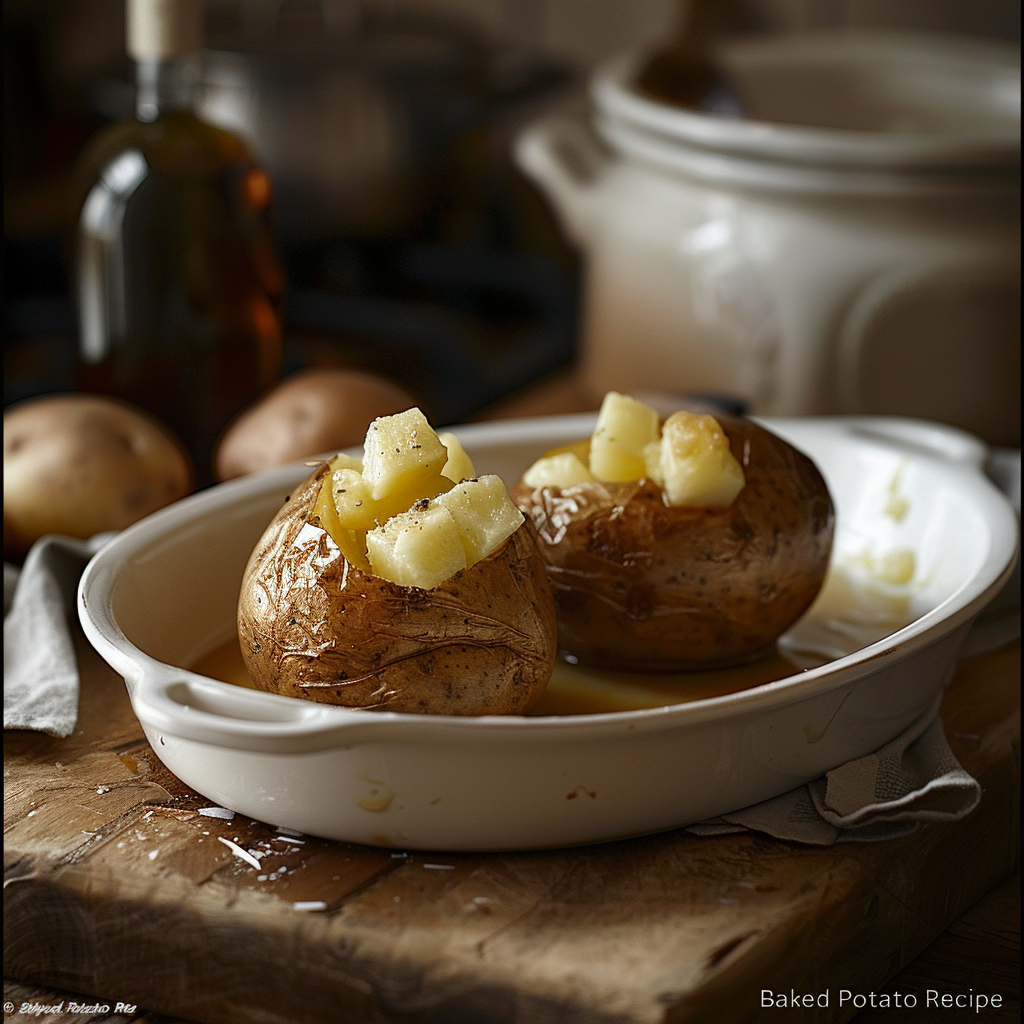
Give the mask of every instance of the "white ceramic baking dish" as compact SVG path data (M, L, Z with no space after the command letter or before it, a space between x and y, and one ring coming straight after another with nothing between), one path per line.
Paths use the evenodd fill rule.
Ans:
M173 773L215 803L273 824L328 838L408 848L447 850L498 850L588 843L679 826L776 796L885 743L934 704L972 621L1011 573L1017 547L1017 522L1010 505L980 471L986 448L966 434L924 422L885 418L833 418L762 421L815 459L826 477L837 507L836 560L911 550L917 566L907 599L913 621L885 639L816 669L732 694L673 706L595 715L462 718L354 711L248 690L184 669L233 636L240 577L254 544L291 489L310 470L299 463L218 486L165 509L123 532L94 558L83 575L79 595L82 624L95 649L125 678L134 709L155 752ZM457 431L479 472L498 472L511 484L532 460L550 448L589 435L594 418L574 416L472 425Z

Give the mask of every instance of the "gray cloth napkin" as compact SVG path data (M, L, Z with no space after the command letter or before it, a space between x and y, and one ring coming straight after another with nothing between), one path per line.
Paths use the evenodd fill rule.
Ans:
M689 832L704 836L753 830L769 833L772 837L816 845L829 845L839 842L866 842L893 838L913 832L926 822L957 821L971 812L980 801L981 786L963 769L948 746L938 713L941 695L931 708L906 730L875 753L846 763L808 784L761 803L689 826Z
M6 562L4 568L4 728L30 729L65 738L72 733L77 719L79 695L79 676L68 620L75 612L75 598L79 577L88 560L113 534L102 534L86 541L56 535L42 538L31 549L20 573Z

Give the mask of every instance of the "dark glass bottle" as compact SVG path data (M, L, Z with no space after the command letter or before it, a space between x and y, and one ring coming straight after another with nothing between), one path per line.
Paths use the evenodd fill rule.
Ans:
M211 456L217 437L234 414L272 384L280 371L282 273L275 254L269 222L270 182L243 143L230 133L200 121L193 112L199 81L199 10L195 3L169 4L160 0L130 0L128 44L137 66L136 120L110 127L85 154L85 197L79 217L76 271L80 320L80 384L83 389L123 397L147 409L175 430L192 453L199 484L212 480Z

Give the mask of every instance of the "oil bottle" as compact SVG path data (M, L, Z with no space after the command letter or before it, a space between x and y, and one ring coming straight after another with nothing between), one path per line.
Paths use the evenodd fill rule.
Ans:
M84 156L76 257L81 388L125 398L148 410L175 430L191 452L200 485L212 480L211 455L218 436L232 416L272 384L280 372L282 272L274 250L270 221L271 183L242 141L229 132L202 122L194 112L200 81L202 12L199 0L129 0L126 6L127 50L136 63L137 91L135 119L111 127L95 141Z

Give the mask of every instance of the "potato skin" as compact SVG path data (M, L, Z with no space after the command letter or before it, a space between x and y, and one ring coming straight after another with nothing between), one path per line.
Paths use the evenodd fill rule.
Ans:
M96 394L63 393L25 400L4 411L4 550L6 559L20 560L39 537L52 533L86 539L100 532L122 529L191 492L195 483L191 462L181 443L168 428L131 404Z
M219 480L225 480L304 458L361 444L371 421L377 417L400 412L415 404L413 397L396 384L374 374L342 368L312 368L292 374L260 400L239 415L220 438L215 455L215 471Z
M716 415L745 474L746 484L729 509L715 510L665 506L660 486L648 480L615 484L584 484L562 493L552 488L531 489L520 483L511 496L538 529L556 603L562 650L585 664L642 671L683 671L727 667L756 659L807 609L821 587L829 562L835 515L825 482L812 462L776 436L749 420Z
M525 522L498 551L431 590L401 586L361 572L339 552L315 519L314 506L326 465L316 470L290 498L259 541L246 568L239 601L238 624L242 654L255 686L268 691L332 704L376 710L449 715L523 714L537 702L548 683L557 649L557 628L554 606L532 523Z

